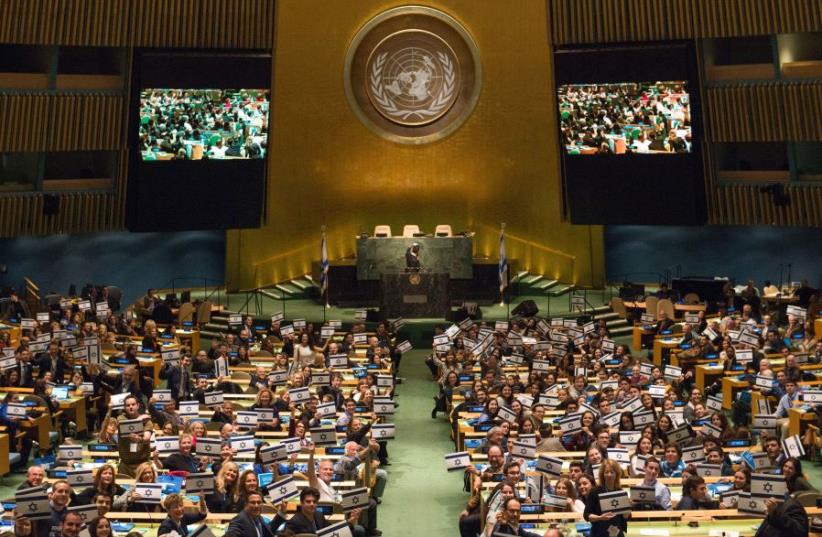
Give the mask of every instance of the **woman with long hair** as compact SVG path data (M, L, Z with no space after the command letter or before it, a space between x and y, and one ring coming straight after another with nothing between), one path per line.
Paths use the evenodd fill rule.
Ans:
M566 478L563 478L558 480L554 489L554 495L567 498L568 505L563 509L560 510L563 512L573 512L582 513L585 509L585 503L578 498L576 489L572 481Z
M618 461L611 459L607 459L602 462L599 472L599 486L588 495L585 502L584 518L592 524L590 537L613 537L620 534L625 535L627 531L627 521L631 518L631 513L621 514L615 514L610 512L603 514L600 502L600 495L610 492L621 490L620 478L622 471Z
M273 413L273 417L271 421L258 423L257 429L263 431L282 431L282 426L279 419L279 414L274 405L274 393L268 388L263 388L258 391L254 404L251 408L253 410L271 410Z
M246 470L241 474L236 487L232 495L232 499L235 509L239 512L243 510L247 502L248 497L250 493L259 491L259 482L256 473L252 470Z
M644 476L644 460L640 458L641 455L644 459L653 456L653 443L646 435L640 438L635 447L635 452L631 459L631 463L629 467L629 474L633 477L640 477Z
M131 487L130 489L118 497L114 499L113 505L124 505L127 512L145 512L149 513L159 511L159 506L154 504L137 502L141 497L137 492L135 487ZM139 465L135 471L135 483L155 483L157 475L155 470L150 461Z
M79 505L85 505L93 503L94 496L99 493L104 493L113 498L117 498L124 494L127 489L115 483L115 468L110 464L103 464L97 471L94 477L92 485L88 487L78 494L75 501Z
M213 493L206 496L206 503L210 512L219 513L231 513L239 511L235 508L234 499L235 493L238 486L239 468L236 463L228 461L222 464L215 480L215 488Z
M90 537L112 537L113 535L111 524L109 520L105 516L101 516L92 520L88 525L88 529Z
M577 485L578 499L584 503L585 503L588 495L596 488L596 484L595 479L592 475L588 474L582 474L577 481Z
M434 407L431 413L431 418L436 419L438 412L448 412L448 406L452 399L454 390L460 386L459 375L454 371L449 371L440 385L440 390L438 395L434 396Z
M786 481L788 492L792 494L797 492L808 491L817 491L803 475L801 461L795 457L790 457L783 462L781 469Z

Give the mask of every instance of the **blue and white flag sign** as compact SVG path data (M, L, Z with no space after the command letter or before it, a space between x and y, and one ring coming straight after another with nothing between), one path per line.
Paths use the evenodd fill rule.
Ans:
M631 504L628 492L629 491L623 490L603 493L599 494L601 512L604 514L609 513L620 514L629 513L631 510Z
M318 530L317 537L353 537L347 521L343 520L335 524L330 525Z
M466 452L455 452L444 456L446 467L449 472L463 470L471 464L469 452L465 451Z
M368 488L363 487L341 492L341 505L343 512L347 513L358 508L367 508L369 505Z
M274 505L276 505L299 494L299 491L293 476L288 476L268 486L269 493L269 497Z

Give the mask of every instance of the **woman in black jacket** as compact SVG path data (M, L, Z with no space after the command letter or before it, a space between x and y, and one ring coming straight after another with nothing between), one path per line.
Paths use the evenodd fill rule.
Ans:
M622 470L618 462L612 459L607 459L602 462L599 474L600 485L587 496L585 502L584 518L592 524L590 537L614 537L627 534L627 520L631 517L630 513L622 514L616 514L610 513L602 514L600 503L600 494L621 490L620 479Z
M99 468L94 478L92 486L88 487L78 494L75 501L79 505L87 505L93 503L94 496L99 493L105 493L113 499L117 498L126 492L126 489L115 482L115 471L113 465L105 464Z
M181 537L186 537L189 531L187 526L205 519L208 512L204 497L200 496L199 507L199 512L193 515L189 514L184 514L183 499L179 494L174 493L167 496L163 502L163 506L169 515L160 525L157 535L165 535L175 531Z
M193 442L193 436L188 433L182 433L179 438L179 452L171 455L163 461L159 458L159 453L155 450L153 455L155 464L160 468L163 468L169 471L195 473L202 471L205 465L204 461L197 458L192 454Z
M237 487L239 474L239 469L236 463L230 461L223 463L215 479L215 488L213 493L206 496L206 503L209 511L216 513L230 513L237 512L233 498Z

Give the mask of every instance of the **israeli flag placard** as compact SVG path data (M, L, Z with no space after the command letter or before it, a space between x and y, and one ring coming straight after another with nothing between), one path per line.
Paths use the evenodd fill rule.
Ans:
M394 439L395 437L395 424L373 424L371 428L372 436L373 439L378 441Z
M739 490L732 490L721 494L721 504L726 508L732 509L737 507L738 502L739 498L740 492Z
M753 420L753 428L759 430L763 429L770 430L776 430L778 423L778 418L774 415L769 415L755 414Z
M551 371L553 367L549 361L545 360L539 360L535 359L532 363L532 371L542 371L546 372Z
M270 382L272 386L276 386L285 385L288 380L288 371L278 370L270 372L268 377Z
M761 390L765 391L769 391L773 389L774 378L773 377L760 375L758 374L755 379L754 387Z
M769 399L765 397L761 397L757 399L757 414L771 415L773 413Z
M640 439L642 435L641 431L619 431L619 443L626 446L635 446Z
M164 485L160 483L135 483L134 486L136 493L140 495L140 496L136 503L153 504L158 504L161 502L162 490Z
M275 415L275 410L272 408L256 408L257 420L258 424L262 423L273 422Z
M619 514L623 514L630 513L631 509L631 501L627 490L619 490L617 491L603 493L599 494L601 512L604 514L610 513Z
M163 436L154 438L157 451L160 456L167 456L179 452L179 436Z
M709 396L706 400L706 404L707 408L716 412L722 412L722 406L723 402L721 398L714 396Z
M456 452L444 456L446 468L449 472L463 470L471 464L469 452Z
M112 394L109 401L110 407L113 410L123 410L124 404L125 399L131 395L130 393L126 392L127 393Z
M82 446L78 445L59 445L58 448L58 459L62 461L78 460L82 459Z
M632 463L632 467L637 474L641 474L644 471L645 465L649 457L648 455L636 454L635 458L633 458Z
M270 499L272 504L278 505L284 501L298 495L299 491L293 476L290 475L269 485L268 490Z
M600 420L601 422L611 427L618 427L621 417L621 413L618 411L614 411L604 416Z
M89 504L87 505L79 505L71 507L71 506L66 508L66 512L72 512L77 514L85 524L90 522L99 516L97 508L95 504ZM85 487L88 484L84 484Z
M33 489L26 489L15 494L15 502L17 505L16 515L22 515L31 520L51 519L51 511L48 497L44 490L40 487ZM25 491L34 491L26 495Z
M805 450L800 438L799 435L794 435L783 440L782 444L784 452L788 454L790 457L794 457L798 458L806 456Z
M286 446L280 444L263 447L260 451L260 456L262 464L271 464L286 460L287 458Z
M568 508L568 497L559 496L549 493L545 493L542 497L542 501L546 506L550 507L564 510Z
M215 537L210 527L206 524L203 524L198 527L190 532L187 537ZM188 527L191 528L191 526Z
M321 327L321 339L326 340L334 336L335 331L334 327L328 326L325 326Z
M172 401L171 390L167 389L158 389L153 391L153 396L157 402L162 402L164 403Z
M175 364L179 363L180 359L180 349L172 349L170 350L165 350L161 351L161 356L164 363Z
M353 537L347 521L344 520L337 523L331 524L317 531L317 537Z
M524 458L525 459L532 460L536 458L536 447L529 443L518 441L514 441L513 446L509 453L511 456Z
M270 321L273 323L278 321L282 321L284 318L284 316L282 312L278 312L271 315Z
M618 461L622 464L626 464L630 463L630 456L627 448L607 448L608 458Z
M355 333L353 335L354 343L359 345L363 345L367 344L367 333ZM447 336L438 336L441 337L445 337L444 342L447 344L448 340Z
M199 413L199 402L195 400L196 401L180 401L179 406L178 415L184 418L190 418L197 417Z
M6 356L0 360L0 369L5 370L12 369L17 367L17 360L13 354L9 355L11 356Z
M354 316L356 321L366 321L368 311L364 309L357 309L359 310L355 310L355 312Z
M310 431L311 440L317 447L326 446L333 446L337 444L336 431L335 426L329 427L321 427L311 428Z
M749 363L753 361L753 349L735 349L735 358L736 362L741 364L745 364ZM743 334L743 337L747 335L748 334Z
M311 379L310 381L312 386L317 386L321 387L330 385L330 373L323 373L313 372L311 375Z
M373 404L374 411L378 416L393 415L395 412L395 405L393 400L389 399L375 398Z
M562 473L563 461L562 459L547 456L543 455L539 455L536 464L536 470L544 473L552 477L560 477Z
M368 488L363 487L341 492L341 506L344 513L348 513L358 508L367 508L369 504Z
M822 390L807 390L801 395L803 402L815 404L822 404Z
M740 492L737 501L737 511L745 513L751 513L760 516L766 512L766 508L765 503L766 497L759 497L747 492Z
M393 388L394 384L394 380L392 375L377 374L376 385L381 388Z
M655 416L653 410L645 410L640 412L636 412L633 414L634 422L635 426L642 426L655 423Z
M780 475L763 473L753 473L751 476L751 495L758 497L766 497L783 498L787 492L787 484L784 477Z
M401 354L406 353L412 350L412 345L409 340L404 340L396 346L396 350Z
M513 424L516 423L517 418L517 414L508 408L504 406L500 406L497 415L498 418Z
M213 391L204 393L204 401L206 406L210 407L219 406L223 404L224 400L224 395L222 391Z
M678 379L682 374L682 368L677 366L670 365L666 365L663 372L666 379L673 380Z
M696 466L697 474L702 477L710 477L721 476L721 465L715 464L701 463Z
M316 416L323 418L331 416L335 416L337 411L335 403L333 402L323 403L318 405L316 411Z
M218 379L229 376L228 362L227 362L226 358L222 357L218 357L215 361L215 375Z
M195 454L205 456L218 457L220 454L222 441L218 438L210 438L202 437L197 439L195 450Z
M258 415L257 411L237 411L236 414L236 424L241 428L248 429L256 427L258 424Z
M682 450L682 461L686 464L695 464L703 462L705 459L704 447L700 444L695 446L685 447Z
M311 395L310 395L308 387L301 387L289 389L287 393L288 393L290 402L297 404L310 400Z
M185 485L185 490L186 494L200 495L213 493L215 484L214 478L214 474L209 472L202 473L191 473L186 476Z
M139 418L133 419L126 419L119 422L118 426L119 434L122 436L133 434L141 434L144 430L144 425L143 420Z
M282 337L285 337L293 335L295 331L295 329L293 325L281 325L280 329L280 333Z
M705 437L711 437L715 439L721 438L722 434L722 429L716 426L711 423L705 423L702 427L702 435Z
M624 402L622 408L623 411L632 413L642 408L642 403L640 397L636 397Z
M92 485L93 481L93 473L91 469L86 469L70 469L66 470L66 481L72 486L78 486L87 487Z
M299 437L294 437L281 440L280 445L284 446L287 454L299 453L301 449L301 441Z
M329 366L332 368L344 368L348 367L348 356L345 354L334 354L329 356ZM283 382L285 382L286 378Z
M559 406L561 402L558 398L548 395L543 394L539 396L538 403L544 406L549 409L555 409Z
M692 432L688 425L684 425L674 430L667 434L668 440L675 443L681 443L687 440L692 437Z
M655 486L636 485L630 486L630 500L634 502L646 504L654 504L656 500L655 495Z
M16 403L8 403L7 408L7 415L11 417L23 418L27 418L27 408L24 404Z
M559 427L563 434L572 434L582 429L581 416L580 414L572 414L572 415L564 417L559 420Z
M236 450L237 454L253 454L255 449L254 435L242 435L240 436L235 436L230 438L230 445L232 450Z

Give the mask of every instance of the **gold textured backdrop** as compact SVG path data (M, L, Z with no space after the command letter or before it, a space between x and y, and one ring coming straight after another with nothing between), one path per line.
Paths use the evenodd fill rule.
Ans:
M516 266L582 286L600 286L604 279L602 227L574 226L560 221L561 199L548 19L545 0L506 2L455 0L429 2L424 4L444 11L462 23L478 44L483 70L482 90L476 109L462 127L444 140L418 147L397 144L380 138L359 122L345 98L343 74L347 46L359 28L382 10L406 4L381 0L282 0L277 3L271 139L267 196L267 224L261 229L228 232L226 270L229 287L245 289L267 285L310 272L311 262L319 259L320 226L327 225L330 260L354 255L356 234L385 222L399 235L404 224L415 223L430 233L438 223L450 223L455 230L475 230L475 254L496 259L499 222L507 222L507 254Z

